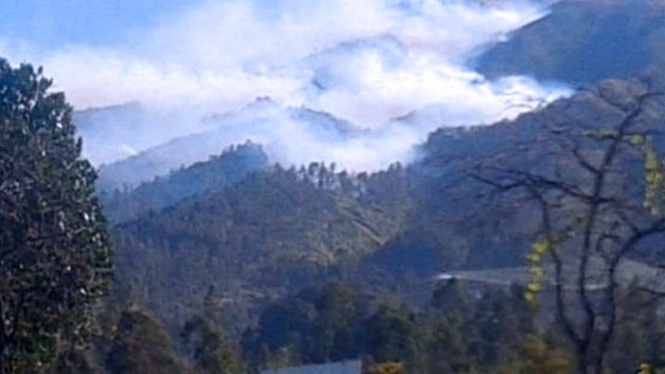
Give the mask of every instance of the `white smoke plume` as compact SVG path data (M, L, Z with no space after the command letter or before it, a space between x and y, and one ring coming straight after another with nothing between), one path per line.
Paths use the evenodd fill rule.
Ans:
M545 86L525 77L510 77L491 83L464 65L467 58L486 45L502 38L509 32L543 16L547 10L528 1L499 2L497 6L485 6L482 1L428 0L280 0L211 0L199 4L120 45L101 47L69 47L41 56L0 42L0 52L18 61L27 60L42 64L77 109L141 102L141 120L129 126L120 122L98 127L100 133L84 137L84 152L95 164L108 163L155 146L172 138L210 131L202 117L240 109L260 97L269 97L284 108L306 107L326 112L370 131L346 141L334 141L302 132L308 129L277 118L269 131L263 126L244 129L241 135L267 143L277 161L297 164L315 160L336 161L341 167L376 169L385 167L389 162L410 160L412 146L438 126L488 123L511 117L568 93L565 88ZM237 140L238 134L229 134L227 144L220 144L220 149Z

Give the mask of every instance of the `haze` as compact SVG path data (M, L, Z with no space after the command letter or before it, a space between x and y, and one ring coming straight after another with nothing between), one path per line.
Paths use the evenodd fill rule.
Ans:
M537 82L527 77L508 77L491 83L473 71L467 62L486 45L505 39L508 32L546 15L546 8L523 0L491 7L470 1L406 0L323 1L287 0L278 2L261 0L219 1L113 2L59 0L13 3L0 19L0 55L8 56L12 62L30 61L45 65L58 90L64 90L77 110L136 102L140 103L141 118L131 126L111 119L113 129L91 134L82 128L85 155L97 165L114 162L160 145L172 139L211 130L210 123L200 119L231 111L238 111L260 97L269 97L282 108L306 108L327 112L366 131L346 142L322 137L280 114L254 127L249 120L243 129L229 127L229 135L220 139L220 148L249 138L267 144L273 160L288 164L300 164L315 160L336 162L346 169L374 170L386 167L390 162L414 160L413 145L423 140L429 132L441 126L487 124L525 112L569 93L568 89L553 82ZM16 19L29 19L33 27L23 33ZM183 164L192 163L179 159L167 161Z

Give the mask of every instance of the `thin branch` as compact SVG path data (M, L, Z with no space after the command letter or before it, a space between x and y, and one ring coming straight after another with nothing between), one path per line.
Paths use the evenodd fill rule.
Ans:
M617 266L620 261L638 244L643 240L656 234L663 233L665 232L665 216L653 222L650 226L645 229L639 230L632 235L625 242L621 247L617 254L613 260L611 265Z
M559 317L563 325L565 331L571 340L579 344L581 338L575 329L571 318L569 317L564 297L563 263L554 245L550 245L550 254L555 266L555 292L556 304ZM543 225L546 235L549 241L553 236L552 223L549 207L542 195L536 190L530 190L541 206L541 210Z

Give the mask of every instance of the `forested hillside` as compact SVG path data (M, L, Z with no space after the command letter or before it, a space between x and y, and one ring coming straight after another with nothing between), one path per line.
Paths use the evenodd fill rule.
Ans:
M547 16L514 32L507 41L492 46L481 54L477 62L477 70L490 77L495 77L518 74L533 76L541 80L553 82L565 82L581 87L611 78L625 78L648 69L659 69L663 62L663 46L665 39L665 8L660 1L645 0L625 1L595 1L574 0L556 2Z
M405 189L396 178L382 180L381 190L373 191L366 181L332 173L325 165L313 165L306 171L286 170L276 167L264 172L253 174L241 182L218 192L205 193L163 210L146 214L135 220L120 224L111 231L119 253L116 260L120 283L131 284L135 293L171 325L183 321L178 309L200 298L205 290L200 285L215 285L242 309L254 306L256 300L269 300L281 294L299 289L303 284L325 280L327 275L347 262L356 263L379 248L402 231L412 210L407 193L394 200L386 200L385 191L398 192Z
M157 211L176 204L188 198L202 193L219 191L244 179L247 175L267 167L268 160L261 146L248 142L248 143L227 149L218 156L213 156L206 162L197 163L192 166L175 171L164 177L158 177L150 183L145 183L133 189L128 188L122 192L118 189L112 190L104 186L105 182L103 178L98 182L101 198L104 203L107 218L113 222L122 222L138 216L152 210Z
M101 196L112 224L110 232L116 250L114 294L103 329L124 331L118 336L101 335L96 354L86 360L109 360L104 366L119 373L145 365L178 372L202 358L197 352L211 344L221 350L224 364L248 370L362 357L369 366L399 360L410 372L440 370L449 373L519 371L537 365L547 365L553 373L566 372L575 364L574 354L562 348L565 336L555 333L553 294L543 293L543 309L535 310L523 297L525 284L465 284L433 282L437 274L455 269L491 270L530 265L531 252L543 222L536 202L520 191L500 192L496 187L516 174L543 181L560 180L583 191L591 187L584 169L600 159L616 128L629 119L633 134L645 134L657 157L663 157L661 123L664 107L657 80L606 80L587 90L519 118L489 126L437 130L420 146L421 160L406 166L397 164L379 173L353 173L337 170L334 164L312 163L306 167L270 166L259 145L247 144L135 188ZM662 341L643 330L633 331L626 327L647 324L642 310L616 327L616 339L634 338L634 351L623 354L613 345L604 355L615 368L632 369L644 356L657 365L661 356L650 351ZM639 204L652 180L639 152L628 151L615 162L625 173L608 179L607 193L615 193ZM661 233L635 247L629 258L658 264L664 260L657 244L664 240ZM559 200L556 208L571 216L584 214L584 208L571 200ZM125 351L128 344L138 351L153 344L162 347L137 361ZM576 249L566 246L561 253L566 261L575 261ZM649 218L636 212L625 218L639 223ZM651 319L649 329L660 329L660 319ZM192 343L183 332L200 337ZM649 297L638 292L635 300Z
M243 181L220 190L201 193L172 206L145 214L136 219L115 226L112 232L118 253L117 264L120 282L131 283L134 290L170 326L179 325L188 312L178 309L203 295L202 285L216 285L239 310L256 307L276 296L295 291L306 283L314 284L334 279L348 281L375 290L396 292L407 299L422 302L428 298L426 282L441 271L463 268L495 268L526 265L525 258L541 222L534 205L518 193L497 197L490 186L477 178L486 164L521 170L539 170L543 176L552 173L564 175L571 184L584 178L565 149L550 140L554 133L579 130L598 131L611 128L626 114L623 108L648 88L640 81L606 81L596 88L515 120L486 127L442 130L432 134L422 148L424 156L421 161L405 168L398 165L382 173L357 175L334 171L333 167L318 163L302 169L275 167L252 174ZM657 98L644 114L644 129L657 129L663 108L661 99ZM639 200L643 189L643 168L634 164L632 172L634 199ZM596 143L585 141L579 153L594 155ZM176 178L142 186L148 191L159 183L178 186ZM641 254L646 258L664 260L647 247ZM656 135L655 142L662 145L660 135Z

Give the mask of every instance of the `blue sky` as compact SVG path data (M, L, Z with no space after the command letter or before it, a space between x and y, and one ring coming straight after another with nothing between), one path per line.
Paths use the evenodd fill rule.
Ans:
M28 44L39 52L44 53L72 45L83 46L103 46L127 44L131 38L157 26L161 21L172 17L193 6L200 5L201 1L195 0L0 0L0 38L11 44Z

